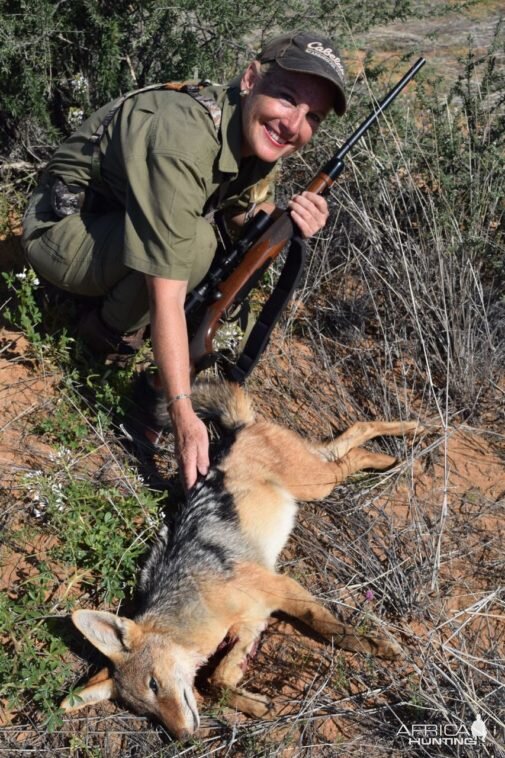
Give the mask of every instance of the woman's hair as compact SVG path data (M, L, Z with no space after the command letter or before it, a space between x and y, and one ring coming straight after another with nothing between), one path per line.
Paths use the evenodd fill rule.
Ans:
M280 68L275 61L268 61L260 64L259 75L261 79L267 79L277 72Z
M275 61L270 61L259 64L258 74L260 79L263 80L267 79L281 69ZM231 86L238 86L244 72L238 76L231 81Z

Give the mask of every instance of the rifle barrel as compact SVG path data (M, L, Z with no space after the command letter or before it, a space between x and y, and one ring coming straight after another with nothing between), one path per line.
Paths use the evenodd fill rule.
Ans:
M398 95L411 79L415 76L422 66L427 62L422 56L409 70L395 86L380 102L377 107L373 112L356 130L335 155L325 166L321 171L333 180L342 170L341 164L343 159L347 153L377 119L381 113L385 110Z

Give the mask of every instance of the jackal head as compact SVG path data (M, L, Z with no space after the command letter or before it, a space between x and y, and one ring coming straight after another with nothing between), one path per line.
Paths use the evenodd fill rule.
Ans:
M77 610L72 615L73 622L85 637L113 663L112 677L104 671L91 679L85 687L74 696L65 698L61 705L64 710L71 711L109 699L119 699L137 713L155 716L177 739L186 740L195 732L199 725L199 718L193 688L196 670L202 661L196 653L172 641L167 633L148 629L132 620L106 612L99 611Z

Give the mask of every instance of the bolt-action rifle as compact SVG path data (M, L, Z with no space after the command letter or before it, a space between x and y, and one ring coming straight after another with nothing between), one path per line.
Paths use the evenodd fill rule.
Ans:
M202 309L203 315L190 343L190 357L195 374L206 367L214 360L216 355L213 351L213 339L222 320L247 297L268 267L289 243L285 265L274 291L264 306L241 354L236 363L227 369L228 377L241 383L252 370L267 344L271 331L298 282L302 271L305 257L305 246L288 211L277 208L270 215L261 210L247 226L241 239L218 257L203 282L189 294L185 306L187 317ZM322 195L327 192L344 169L344 157L416 74L425 63L425 59L420 58L336 153L324 166L307 187L307 191Z

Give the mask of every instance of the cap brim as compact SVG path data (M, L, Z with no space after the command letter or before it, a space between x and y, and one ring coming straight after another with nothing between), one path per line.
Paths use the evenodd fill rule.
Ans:
M288 56L284 56L282 60L276 59L276 63L282 68L286 70L309 74L323 78L331 83L335 87L336 95L334 102L334 111L338 116L342 116L346 112L347 104L345 92L340 84L332 78L322 73L318 67L311 68L309 64L301 64L299 60L290 60Z

